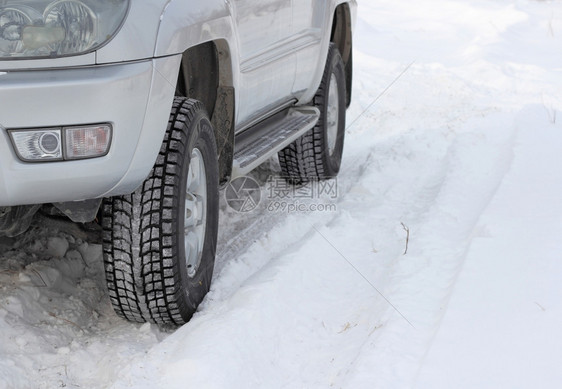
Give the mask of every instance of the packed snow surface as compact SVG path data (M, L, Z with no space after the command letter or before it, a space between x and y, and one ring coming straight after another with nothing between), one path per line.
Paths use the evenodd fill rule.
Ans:
M156 326L131 324L117 317L112 311L105 287L99 234L57 219L40 217L28 233L17 239L0 239L0 387L5 388L459 388L559 388L562 381L562 238L562 1L501 0L366 0L360 1L354 48L354 101L349 110L344 161L338 180L308 192L280 193L279 170L273 160L252 175L263 184L262 202L255 211L239 214L222 201L220 238L213 288L191 322L176 330L160 330Z

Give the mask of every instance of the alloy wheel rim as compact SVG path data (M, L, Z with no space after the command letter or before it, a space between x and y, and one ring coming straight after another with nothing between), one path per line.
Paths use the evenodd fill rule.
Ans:
M205 237L207 208L207 193L206 172L202 152L195 147L192 152L188 172L186 188L184 224L184 239L187 270L188 277L193 278L200 267Z
M339 114L339 105L338 86L338 82L335 74L332 74L330 81L328 98L327 115L326 122L327 132L327 136L328 152L331 157L335 151L336 147L338 134Z

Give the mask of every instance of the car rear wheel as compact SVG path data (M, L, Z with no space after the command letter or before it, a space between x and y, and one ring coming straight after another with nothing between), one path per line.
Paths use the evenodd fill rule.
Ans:
M342 158L345 133L346 111L346 92L345 66L337 48L332 43L329 50L326 66L320 86L313 100L313 105L320 109L320 117L315 127L311 130L281 151L278 155L283 177L293 184L299 185L314 180L330 179L337 176L339 172Z
M217 152L213 129L203 105L195 99L175 98L166 135L155 165L150 174L139 189L130 195L115 197L104 201L102 221L104 236L103 242L107 284L111 301L117 314L131 321L181 325L189 320L209 290L214 266L218 226L218 173Z

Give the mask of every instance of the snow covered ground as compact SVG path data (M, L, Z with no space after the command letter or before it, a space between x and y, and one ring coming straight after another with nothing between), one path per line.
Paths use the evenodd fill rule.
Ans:
M344 163L335 194L333 185L311 199L296 196L283 202L324 208L313 212L275 212L279 199L270 199L266 177L279 171L273 161L253 175L264 183L263 200L256 211L239 215L222 203L219 249L212 290L191 322L176 331L162 331L154 326L129 324L113 314L104 284L99 235L57 220L39 219L29 233L18 239L0 239L0 387L11 388L183 388L188 387L227 388L559 388L562 381L562 283L562 173L558 164L562 158L562 1L503 0L363 0L360 5L356 35L354 101L350 109Z

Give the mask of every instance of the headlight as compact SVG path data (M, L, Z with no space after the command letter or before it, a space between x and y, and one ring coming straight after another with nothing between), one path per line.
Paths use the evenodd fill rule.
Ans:
M0 0L0 59L14 59L49 58L82 54L94 51L111 40L117 32L125 19L129 4L129 0Z

